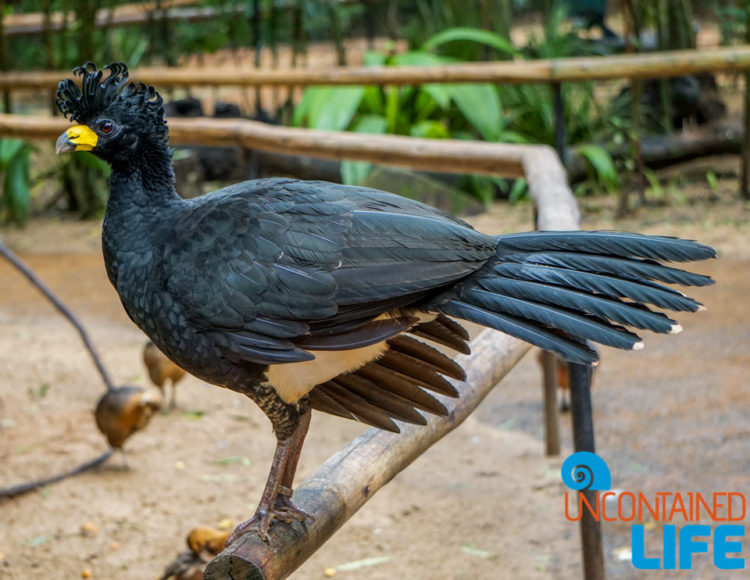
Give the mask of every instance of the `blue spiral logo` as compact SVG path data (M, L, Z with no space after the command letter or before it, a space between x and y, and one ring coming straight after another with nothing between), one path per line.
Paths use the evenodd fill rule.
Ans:
M585 490L607 490L611 489L611 476L610 471L605 461L595 453L584 451L571 454L562 464L561 473L562 479L565 485L574 490L580 491Z

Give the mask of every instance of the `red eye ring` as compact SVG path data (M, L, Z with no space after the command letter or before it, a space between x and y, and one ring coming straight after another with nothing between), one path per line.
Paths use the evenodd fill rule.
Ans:
M108 134L111 133L114 128L114 124L110 121L108 120L104 120L106 121L101 121L98 126L100 132L104 134Z

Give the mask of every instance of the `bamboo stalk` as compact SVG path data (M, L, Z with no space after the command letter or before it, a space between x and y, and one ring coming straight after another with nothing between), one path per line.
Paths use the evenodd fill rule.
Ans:
M551 60L468 62L429 67L337 67L322 69L255 70L251 69L193 69L141 68L130 72L133 79L159 87L228 86L393 85L415 85L427 83L486 82L508 84L526 84L560 82L576 82L630 78L646 79L678 76L703 72L737 71L750 69L750 44L745 46L600 57L581 57ZM0 90L49 88L70 75L69 71L29 71L0 73Z

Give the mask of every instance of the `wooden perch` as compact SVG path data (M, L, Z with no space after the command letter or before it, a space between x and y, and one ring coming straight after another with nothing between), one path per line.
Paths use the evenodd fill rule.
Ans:
M157 87L226 86L294 86L329 85L415 85L431 83L489 82L503 84L519 84L581 82L600 80L664 78L704 72L737 71L750 69L750 45L706 49L618 55L603 57L581 57L541 60L468 62L427 67L406 66L394 67L341 67L306 69L207 68L203 69L169 68L140 68L131 72L131 78ZM69 71L40 71L12 72L0 73L0 90L55 88L60 80L71 75Z
M254 149L338 160L354 159L434 171L477 173L511 177L523 177L525 159L536 156L555 156L549 147L456 140L424 139L400 136L374 135L282 127L241 119L185 118L169 118L170 142L176 144L227 146L239 146ZM37 117L0 114L0 136L28 139L54 139L72 124L61 117ZM564 170L560 166L559 170L564 176Z
M486 330L472 342L472 356L458 356L457 361L465 367L468 376L466 382L454 383L461 395L448 417L429 416L426 426L401 425L402 434L394 434L376 429L370 429L343 447L297 488L294 495L295 504L315 517L305 527L297 523L293 525L274 523L271 529L271 541L267 544L252 530L210 562L204 574L204 580L215 580L231 578L278 580L286 577L296 569L360 508L376 492L438 440L458 426L477 406L487 394L513 367L529 349L530 345L494 331Z

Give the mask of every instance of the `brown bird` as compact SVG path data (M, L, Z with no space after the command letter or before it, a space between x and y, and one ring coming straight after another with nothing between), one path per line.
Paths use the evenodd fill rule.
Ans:
M186 540L190 549L197 555L207 554L211 556L216 556L223 550L226 542L233 530L222 531L206 527L199 527L191 530L188 535Z
M166 569L160 580L200 580L208 560L217 555L222 551L227 540L231 534L233 530L221 531L206 527L199 527L191 530L186 539L189 550L180 553Z
M176 387L178 382L185 376L186 372L163 354L151 341L147 341L143 350L143 359L144 363L147 368L151 381L159 388L163 397L165 394L165 385L168 380L171 382L171 396L169 406L170 410L176 409Z
M155 390L146 390L133 386L122 386L107 391L100 399L95 410L96 423L100 431L104 434L112 448L121 450L126 440L134 433L145 428L150 420L153 414L161 408L161 395ZM127 458L123 450L123 455L127 464Z

